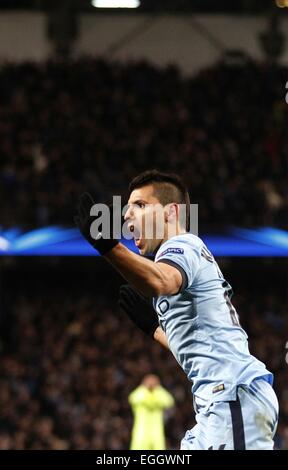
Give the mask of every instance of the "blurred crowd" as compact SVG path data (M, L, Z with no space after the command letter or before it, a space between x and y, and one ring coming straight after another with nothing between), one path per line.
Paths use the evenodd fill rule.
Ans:
M186 429L194 426L194 415L189 383L170 353L136 329L119 309L116 303L96 289L93 293L66 289L51 290L47 287L36 293L11 291L11 310L2 321L1 329L0 378L0 449L128 449L132 424L131 410L128 403L128 395L141 381L146 373L156 373L167 390L175 397L176 406L167 412L165 419L167 442L167 449L177 449ZM285 360L285 346L288 338L287 303L277 295L266 293L256 296L243 289L235 298L235 305L250 336L250 349L275 373L275 386L280 402L280 419L276 440L276 448L288 450L288 366Z
M251 63L241 66L229 66L222 63L202 71L194 78L184 78L178 69L172 66L160 69L146 63L130 63L123 65L98 59L83 58L69 63L49 62L42 64L25 63L18 65L2 65L0 72L0 199L1 225L8 227L16 224L28 228L57 223L71 225L78 194L87 189L101 202L109 201L113 194L125 196L129 180L140 171L155 167L162 170L177 172L184 177L190 191L192 202L199 204L200 228L205 229L231 224L250 226L262 224L288 227L288 162L287 105L285 100L287 69Z

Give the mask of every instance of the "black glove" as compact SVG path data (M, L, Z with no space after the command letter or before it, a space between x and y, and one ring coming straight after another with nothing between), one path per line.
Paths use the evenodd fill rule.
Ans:
M157 313L155 311L152 304L152 301L150 301L142 295L137 292L134 288L127 284L120 287L119 296L119 300L118 302L120 306L127 314L134 324L149 336L153 337L155 331L159 325Z
M108 252L115 246L119 243L118 240L114 240L112 236L109 238L104 239L101 232L100 232L93 238L90 232L91 225L96 218L97 217L90 216L90 212L91 208L95 203L92 197L89 193L83 193L80 197L78 206L77 207L77 214L74 218L74 222L75 222L84 238L102 255L106 254ZM113 224L113 206L110 206L110 234L112 234Z

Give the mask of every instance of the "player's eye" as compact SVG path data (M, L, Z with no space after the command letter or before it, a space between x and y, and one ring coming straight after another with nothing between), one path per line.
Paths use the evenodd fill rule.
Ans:
M135 204L136 206L142 209L145 207L145 204L141 202L139 202Z

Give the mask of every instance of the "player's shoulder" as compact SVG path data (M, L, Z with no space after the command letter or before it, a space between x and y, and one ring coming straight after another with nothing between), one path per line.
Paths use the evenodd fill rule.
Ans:
M157 252L156 256L159 257L165 253L175 253L173 254L181 253L187 248L193 249L193 251L197 251L201 252L203 245L204 247L204 242L197 236L190 233L185 233L172 237L161 245Z

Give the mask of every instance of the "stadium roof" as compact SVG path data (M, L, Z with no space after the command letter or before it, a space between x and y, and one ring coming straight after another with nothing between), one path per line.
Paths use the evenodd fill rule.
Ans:
M216 13L221 12L238 13L263 13L268 11L275 6L275 0L238 0L236 1L226 0L141 0L141 6L136 10L139 12L189 12ZM74 7L79 11L95 12L90 0L4 0L0 0L0 9L10 10L12 9L27 10L46 10L55 7L63 6Z

